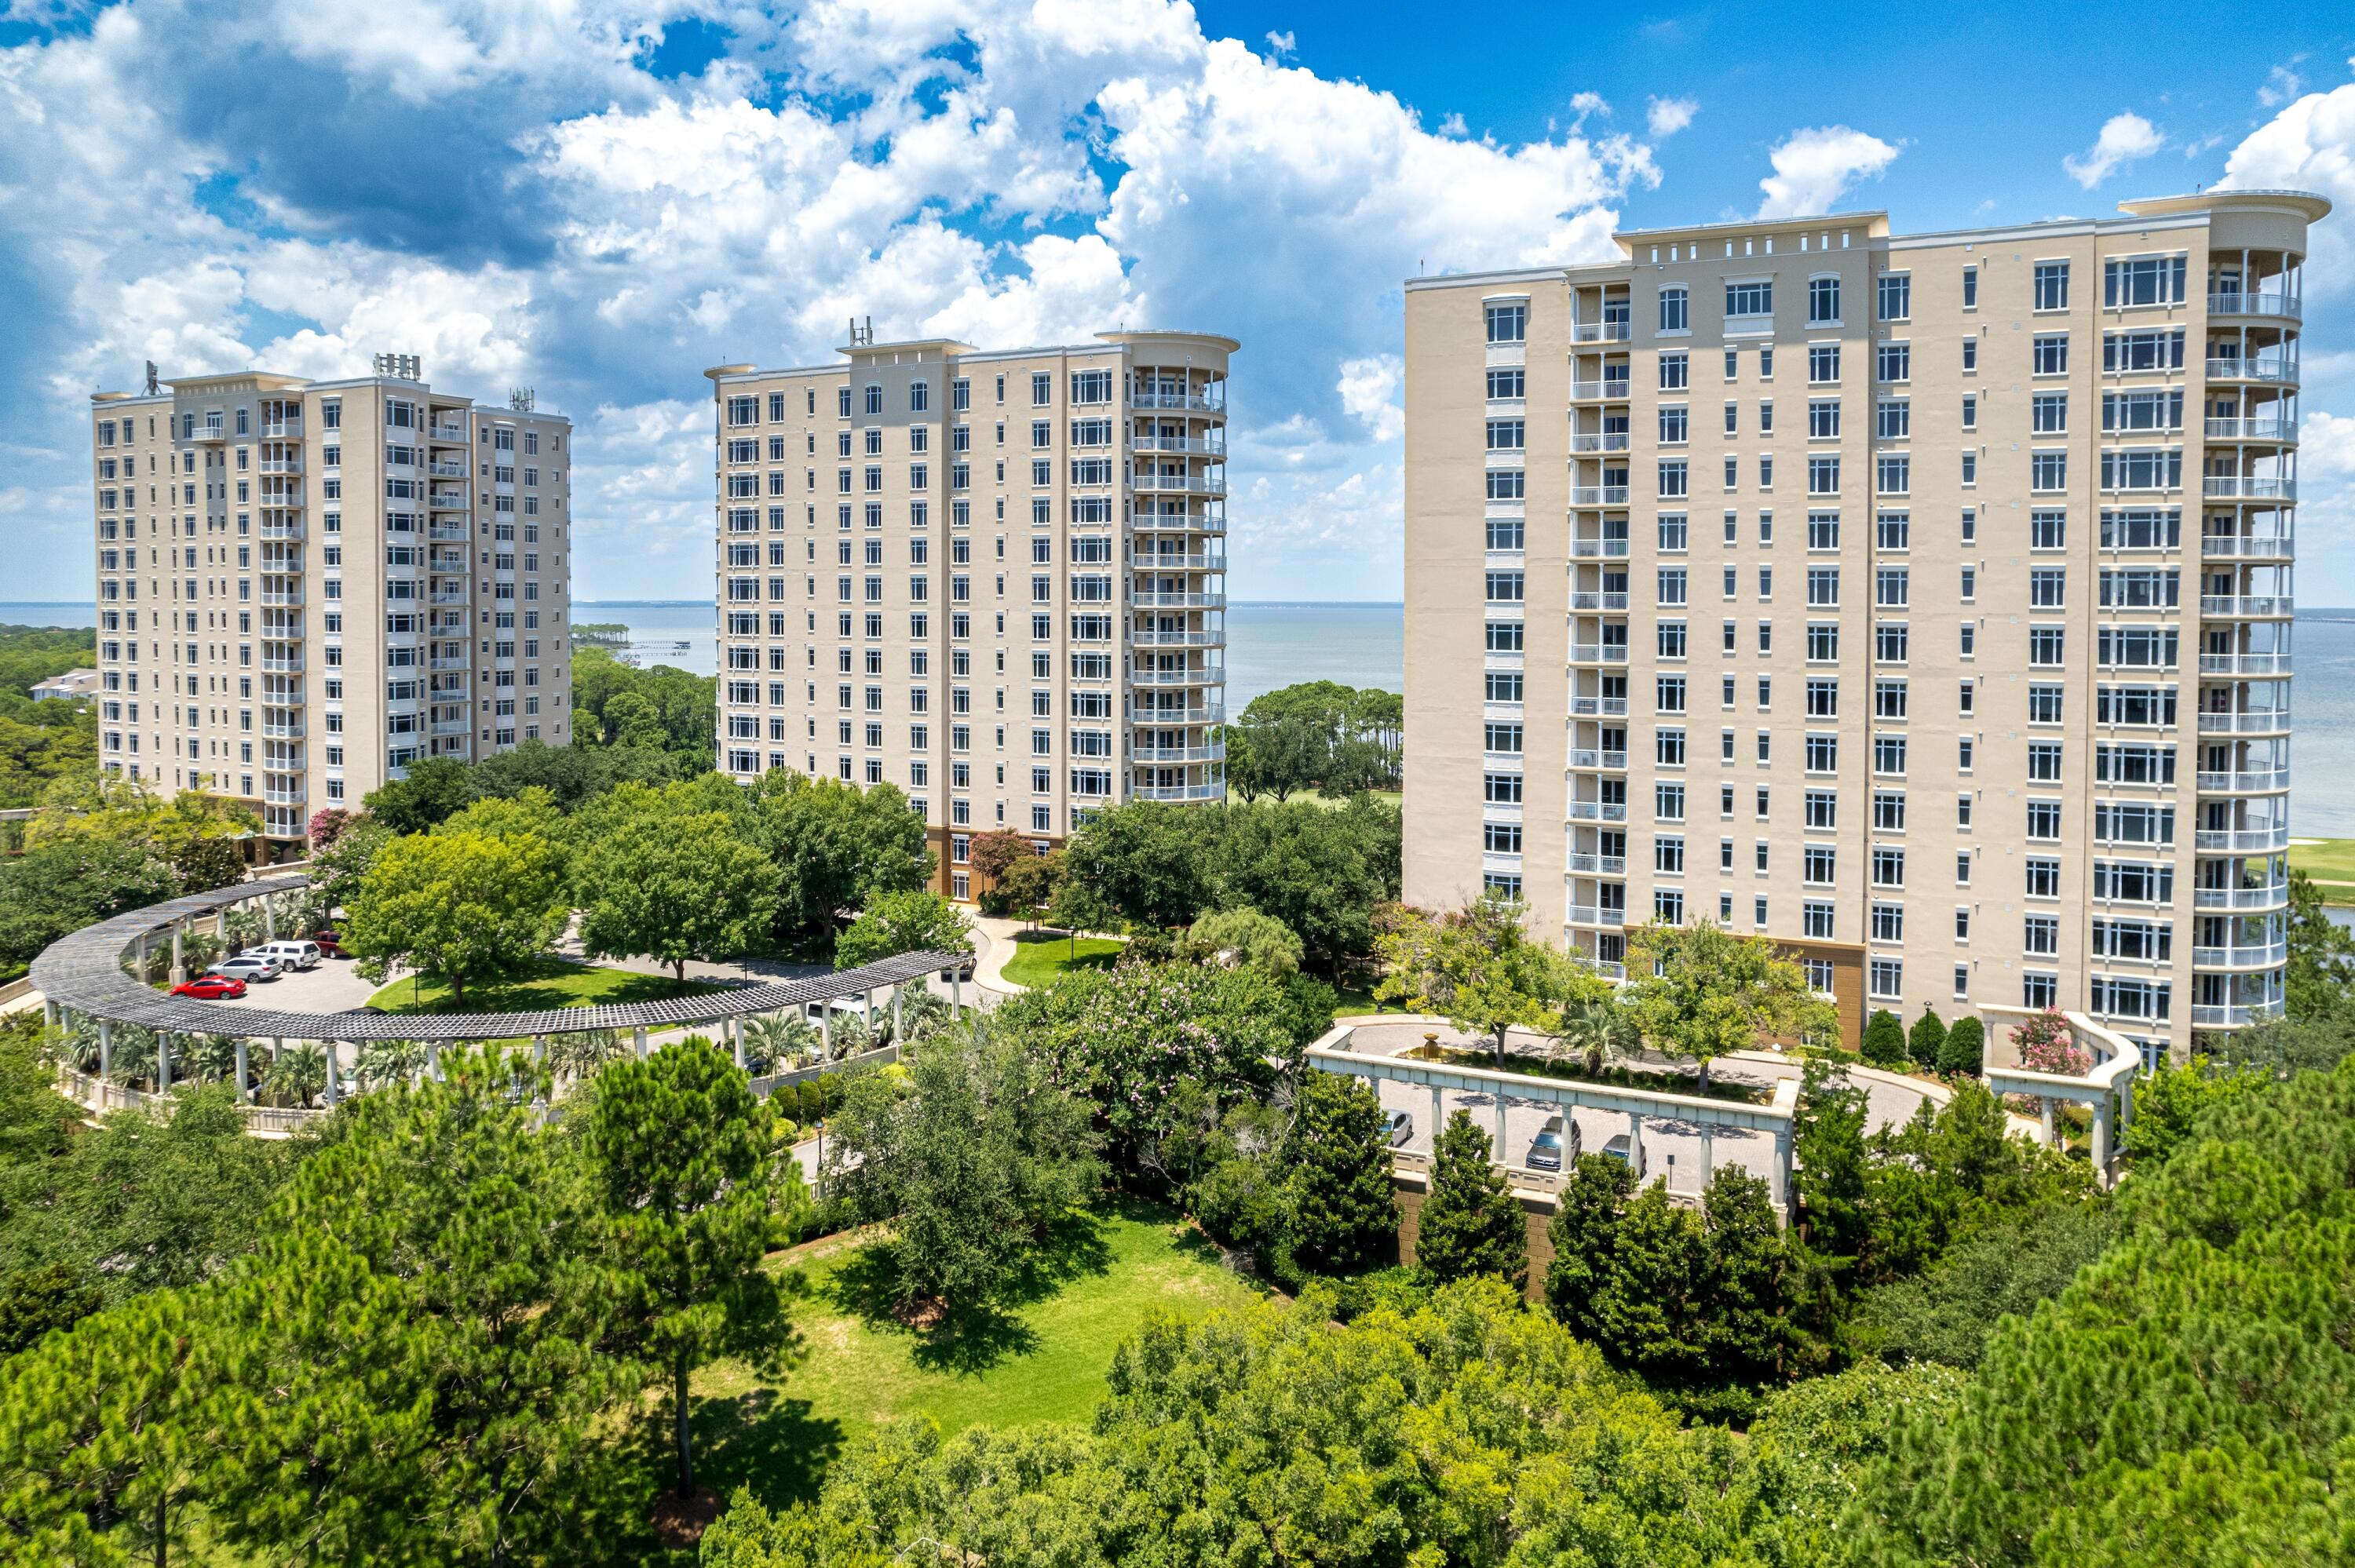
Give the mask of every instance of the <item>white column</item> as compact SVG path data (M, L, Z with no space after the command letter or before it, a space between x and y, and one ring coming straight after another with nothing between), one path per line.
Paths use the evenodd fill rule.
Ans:
M741 1018L730 1020L730 1031L732 1038L734 1065L741 1071L746 1066L746 1050L744 1039L744 1021Z
M1643 1181L1646 1173L1646 1163L1644 1150L1644 1118L1640 1112L1629 1111L1629 1166L1639 1184Z
M635 1056L642 1061L648 1055L647 1031L645 1026L635 1026L633 1032L634 1049Z
M2053 1100L2048 1097L2040 1100L2041 1124L2042 1140L2047 1146L2057 1147L2056 1122Z
M250 1103L252 1097L249 1080L249 1039L240 1035L235 1042L235 1070L239 1098L241 1103Z
M2112 1108L2108 1097L2105 1097L2094 1105L2091 1133L2092 1146L2092 1162L2098 1181L2106 1188L2110 1184L2111 1175L2110 1167L2112 1135Z
M830 998L822 1005L821 1019L821 1062L830 1060L832 1055L831 1045L831 1029L832 1001Z
M891 1005L894 1043L904 1044L903 1022L902 986L896 984L891 988Z
M1505 1095L1499 1090L1493 1093L1495 1107L1495 1124L1494 1155L1499 1164L1509 1164L1507 1150L1507 1106Z
M156 1038L157 1058L157 1090L159 1094L167 1093L171 1086L171 1073L170 1055L172 1037L171 1032L158 1032Z
M60 1026L61 1010L56 1001L45 997L43 1003L44 1018L45 1023L48 1027L56 1028Z
M1700 1123L1700 1182L1704 1192L1713 1175L1713 1124L1705 1120Z
M100 1054L99 1075L102 1080L111 1075L112 1063L112 1021L101 1018L99 1023L99 1041Z
M333 1040L322 1041L325 1066L324 1100L326 1107L332 1109L338 1102L338 1084L337 1063L339 1043Z
M1430 1109L1429 1136L1433 1139L1434 1150L1436 1139L1444 1124L1444 1088L1435 1082L1429 1086L1431 1105ZM1502 1160L1502 1150L1492 1150L1495 1159Z
M1774 1134L1774 1150L1770 1167L1771 1197L1777 1211L1787 1224L1792 1153L1792 1142L1789 1129L1778 1128Z
M441 1048L438 1042L429 1042L426 1046L427 1067L426 1072L428 1078L437 1082L442 1080L439 1056Z
M547 1055L547 1037L543 1033L533 1036L533 1059L536 1064L544 1063Z
M960 971L954 968L949 971L953 1017L961 1017L961 983Z
M183 937L183 923L176 921L171 927L171 946L172 960L170 975L170 983L176 986L185 982L187 978L184 968Z
M264 928L265 941L275 941L273 900L265 897L260 900Z

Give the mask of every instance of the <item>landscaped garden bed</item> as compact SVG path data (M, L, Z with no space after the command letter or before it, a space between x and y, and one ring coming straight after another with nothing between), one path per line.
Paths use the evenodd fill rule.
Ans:
M1771 1090L1716 1079L1702 1086L1697 1074L1672 1068L1648 1069L1606 1064L1599 1073L1589 1073L1583 1062L1564 1058L1545 1058L1508 1050L1500 1065L1494 1052L1449 1047L1426 1044L1408 1048L1401 1056L1459 1067L1496 1071L1611 1087L1686 1095L1738 1104L1761 1105L1771 1100Z

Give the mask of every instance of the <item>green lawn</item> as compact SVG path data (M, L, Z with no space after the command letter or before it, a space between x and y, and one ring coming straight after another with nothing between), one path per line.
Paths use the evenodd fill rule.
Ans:
M2293 842L2286 853L2290 868L2302 872L2320 885L2345 884L2343 887L2322 886L2327 903L2355 904L2355 839L2323 839L2308 844Z
M745 1482L773 1505L815 1496L831 1460L877 1424L922 1413L951 1432L978 1422L1000 1425L1085 1418L1102 1396L1113 1349L1156 1307L1194 1314L1253 1299L1255 1289L1220 1263L1214 1248L1167 1209L1138 1203L1073 1215L1040 1264L1018 1284L999 1308L970 1314L950 1331L911 1330L889 1314L889 1266L879 1251L831 1237L772 1261L799 1277L794 1317L801 1359L781 1380L766 1381L740 1361L719 1361L698 1372L693 1383L698 1476L725 1496Z
M495 986L478 986L469 991L465 1012L535 1011L651 1001L684 995L698 994L728 988L691 980L682 984L668 978L549 959L521 977ZM377 991L368 1004L389 1013L444 1013L453 1011L448 989L440 983L415 978L396 980Z
M1305 802L1337 810L1346 803L1346 798L1327 798L1313 789L1293 791L1288 800L1293 802ZM1402 791L1369 791L1375 799L1395 808L1402 806ZM1273 795L1263 794L1249 804L1277 804ZM1231 791L1231 800L1237 804L1244 803L1240 793Z
M1015 936L1018 950L1002 970L1005 980L1029 988L1050 983L1070 968L1109 968L1125 943L1115 938L1081 937L1074 940L1071 936L1049 931L1025 931Z

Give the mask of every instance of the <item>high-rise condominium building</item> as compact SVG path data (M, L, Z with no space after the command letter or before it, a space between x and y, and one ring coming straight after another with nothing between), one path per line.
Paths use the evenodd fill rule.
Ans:
M968 851L974 835L1007 827L1048 848L1094 809L1128 799L1204 801L1223 798L1223 595L1227 374L1235 341L1208 334L1117 331L1091 344L990 352L944 339L879 344L856 330L842 364L799 369L715 368L720 766L741 779L775 768L902 789L932 829L943 893L973 895Z
M1537 929L1611 967L1631 923L1712 921L1787 943L1839 1003L1851 1041L1864 1011L2051 1002L2097 1015L2156 1053L2281 1011L2289 757L2289 631L2302 259L2325 200L2250 191L2132 202L2117 217L1899 238L1878 212L1622 233L1616 263L1416 280L1406 284L1407 896L1444 905L1497 887L1522 897Z
M191 788L242 800L261 815L276 854L296 847L315 810L350 807L421 757L477 759L531 737L559 746L569 741L569 420L528 408L492 408L429 387L412 358L387 355L373 376L320 382L256 371L184 378L92 397L101 766L170 792Z

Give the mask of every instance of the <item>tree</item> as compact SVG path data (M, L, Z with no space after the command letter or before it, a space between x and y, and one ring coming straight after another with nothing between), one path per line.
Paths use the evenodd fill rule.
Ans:
M1299 802L1227 811L1215 863L1221 903L1248 906L1281 921L1301 938L1307 964L1327 975L1337 974L1344 961L1369 954L1375 939L1371 913L1389 893L1391 879L1380 861L1386 836L1380 818L1396 809L1370 801L1364 810L1343 812Z
M1521 1288L1527 1274L1526 1220L1501 1171L1492 1164L1490 1138L1459 1107L1435 1137L1430 1187L1418 1218L1415 1262L1443 1283L1485 1273Z
M857 1165L858 1179L847 1188L855 1213L867 1222L892 1222L888 1247L903 1302L936 1298L955 1313L986 1301L1066 1213L1094 1196L1103 1177L1087 1106L1055 1086L1048 1068L1017 1043L979 1030L938 1035L905 1055L906 1076L870 1072L853 1079L832 1125L835 1138L829 1159Z
M358 961L359 972L379 982L396 967L413 969L448 984L453 1010L464 1010L466 986L495 980L532 962L554 944L569 919L547 844L528 835L499 840L474 832L412 836L386 844L350 899L341 943Z
M1903 1026L1892 1013L1884 1009L1876 1009L1870 1017L1862 1039L1861 1053L1867 1062L1877 1067L1891 1070L1902 1069L1908 1062L1908 1047Z
M1300 938L1280 920L1247 906L1206 913L1188 927L1177 944L1177 956L1192 962L1226 962L1257 969L1277 980L1286 980L1299 971L1304 948Z
M744 954L762 943L772 927L778 903L778 871L762 849L739 838L732 819L720 811L694 811L676 798L653 802L609 825L579 852L572 877L581 906L580 931L583 951L595 958L642 955L672 967L675 980L683 984L688 960L710 962Z
M323 924L354 897L378 853L398 837L389 826L365 814L348 822L327 847L314 850L309 867L310 881L304 903L314 925Z
M1398 1221L1383 1111L1372 1086L1355 1078L1313 1071L1300 1082L1286 1154L1291 1166L1291 1213L1285 1242L1289 1258L1311 1271L1330 1274L1353 1273L1379 1263L1394 1241Z
M2194 1054L2190 1059L2138 1075L2132 1086L2134 1118L2124 1128L2120 1145L2140 1166L2160 1164L2192 1139L2200 1118L2219 1103L2267 1089L2275 1080L2275 1075L2257 1065L2229 1066L2203 1054Z
M2062 1012L2049 1003L2043 1009L2013 1026L2013 1039L2020 1065L2030 1071L2067 1076L2083 1074L2090 1064L2090 1054L2074 1043L2073 1030Z
M835 959L837 969L854 968L905 953L932 950L964 955L972 952L972 927L964 915L939 895L927 891L901 891L880 895L837 938Z
M1908 1045L1913 1064L1923 1071L1936 1071L1948 1031L1933 1008L1925 1006L1923 1015L1913 1025L1908 1037Z
M144 842L120 839L65 841L34 845L19 856L0 860L0 973L9 972L30 961L51 943L91 923L178 895L182 889L177 871Z
M263 1093L279 1106L310 1108L325 1088L327 1064L324 1049L316 1042L298 1041L276 1053L261 1078Z
M1863 1089L1820 1062L1810 1061L1804 1068L1793 1129L1794 1196L1811 1246L1841 1267L1867 1250L1871 1221L1867 1206L1867 1153L1868 1098Z
M356 820L357 814L341 807L323 807L308 819L305 835L310 852L314 855L331 847L347 826Z
M1412 1010L1444 1016L1460 1032L1491 1036L1497 1063L1502 1065L1507 1031L1516 1025L1554 1033L1561 1008L1579 996L1606 993L1608 984L1551 948L1529 940L1522 929L1522 908L1518 904L1490 894L1465 910L1434 916L1414 909L1400 910L1375 943L1385 975L1374 993L1381 1000L1401 1001Z
M780 870L777 938L786 946L809 946L822 941L829 954L839 920L886 893L920 890L928 885L933 866L924 823L897 788L887 783L862 789L843 780L811 779L787 769L771 769L751 788L745 837L766 851Z
M997 828L975 836L968 849L968 863L974 873L993 888L1002 880L1009 869L1027 859L1039 857L1030 840L1010 829Z
M1966 1015L1956 1022L1948 1033L1940 1051L1937 1067L1947 1075L1974 1075L1979 1072L1983 1062L1984 1026L1977 1015Z
M2286 1016L2302 1022L2348 1009L2355 990L2355 934L2331 921L2320 891L2304 871L2289 872L2289 912L2286 934L2287 956L2284 980Z
M786 1345L783 1310L775 1280L762 1270L777 1159L766 1107L752 1096L746 1075L706 1039L692 1038L640 1059L608 1065L595 1080L586 1146L602 1199L613 1264L623 1273L626 1321L633 1340L669 1373L678 1492L694 1490L687 1383L693 1369L724 1351L773 1369Z
M1635 978L1622 995L1649 1044L1673 1054L1697 1059L1706 1086L1709 1064L1721 1054L1752 1048L1769 1038L1828 1039L1837 1034L1838 1014L1830 1003L1816 994L1801 967L1764 939L1737 937L1706 920L1683 928L1652 922L1628 934L1626 969Z
M1856 1345L1893 1363L1922 1361L1970 1369L1980 1363L1989 1337L2006 1315L2025 1316L2064 1289L2078 1272L2105 1250L2114 1234L2114 1219L2107 1207L2080 1202L2049 1202L2004 1218L1958 1242L1924 1272L1864 1292L1849 1334Z
M1640 1033L1625 1009L1607 992L1595 991L1574 995L1562 1008L1555 1020L1554 1037L1562 1049L1580 1054L1589 1075L1599 1075L1609 1057L1631 1054L1642 1045Z
M1224 827L1223 813L1158 801L1136 800L1099 811L1072 837L1065 854L1071 882L1120 918L1139 927L1166 929L1188 924L1215 902L1213 864L1218 838Z
M1037 912L1052 908L1059 901L1069 881L1065 852L1056 849L1044 855L1030 854L1013 862L982 896L984 911L1002 916L1034 916Z
M365 797L367 812L397 835L428 832L475 798L467 765L453 758L425 758L409 764L404 779L389 781Z

